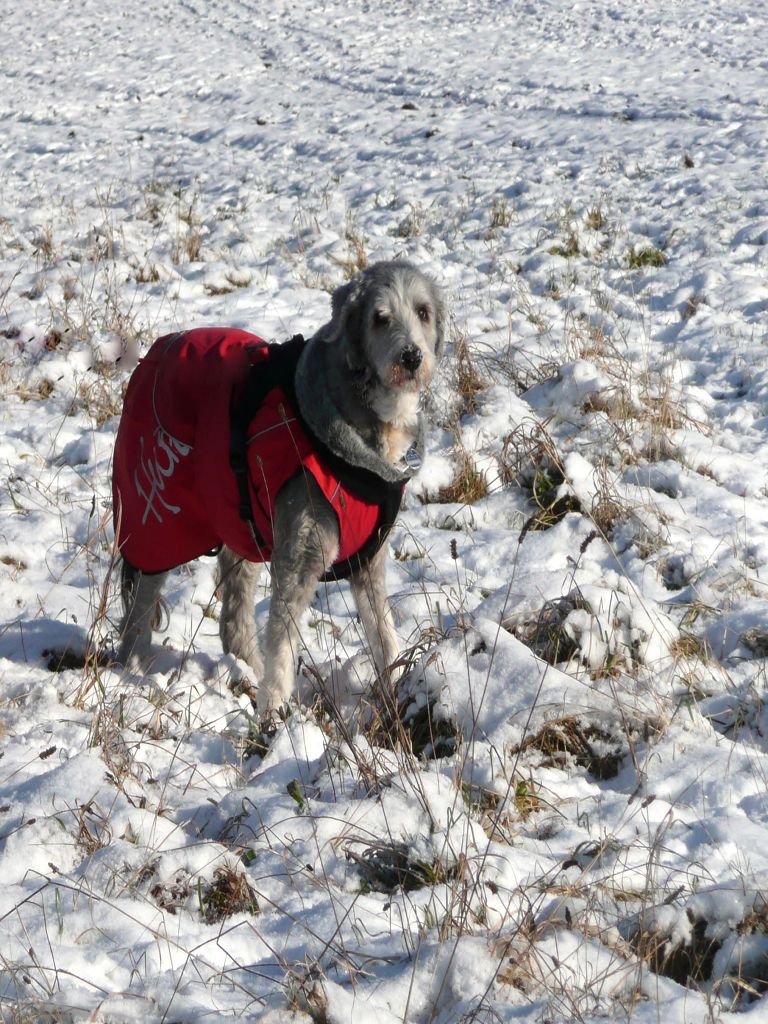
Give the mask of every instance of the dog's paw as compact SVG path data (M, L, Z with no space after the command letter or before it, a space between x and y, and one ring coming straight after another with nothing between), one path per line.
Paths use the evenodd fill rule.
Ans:
M139 652L135 650L125 653L119 649L117 659L117 664L121 665L125 670L133 674L140 675L145 675L149 674L155 660L150 650Z
M257 692L255 705L258 715L278 715L283 721L290 713L291 701L294 696L294 690L293 679L288 686L270 686L265 679L259 686Z
M290 651L281 650L271 655L268 649L265 671L260 684L257 700L257 709L262 712L278 709L288 704L296 696L296 676L293 658Z
M259 671L251 663L235 657L232 653L227 653L224 657L222 665L228 673L227 685L229 690L236 696L245 695L251 700L252 705L256 708L258 692L258 681L263 673L260 669L261 661L258 661Z

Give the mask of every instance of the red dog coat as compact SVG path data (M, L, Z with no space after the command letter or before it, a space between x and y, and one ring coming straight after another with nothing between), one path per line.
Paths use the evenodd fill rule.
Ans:
M114 453L113 496L115 531L121 555L134 567L149 573L167 570L205 554L223 543L248 561L270 561L273 541L272 516L275 499L285 483L298 473L310 474L338 516L340 536L339 552L331 575L347 576L381 546L393 522L402 497L403 485L388 483L369 471L349 466L322 445L301 420L293 388L296 363L305 342L300 337L283 345L270 345L254 335L235 329L203 328L158 339L136 369L128 385Z

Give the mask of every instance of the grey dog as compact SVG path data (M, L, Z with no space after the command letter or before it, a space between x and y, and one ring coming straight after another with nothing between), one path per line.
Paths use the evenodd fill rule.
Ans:
M313 436L337 456L392 483L406 480L424 445L420 395L433 376L444 338L445 312L440 290L430 277L403 260L372 264L332 294L332 317L304 346L295 369L294 389L298 412ZM312 477L298 472L280 489L273 502L272 593L266 630L265 661L260 656L253 611L260 567L231 550L224 535L218 558L221 584L220 634L224 650L247 662L260 682L256 704L260 712L278 708L292 697L295 685L295 661L299 619L309 604L317 583L333 566L341 543L337 514ZM376 669L384 679L397 654L397 642L385 589L385 545L350 573L350 583ZM120 628L119 658L124 664L145 666L149 658L152 627L157 622L160 594L166 572L142 572L124 560L122 572L123 617Z

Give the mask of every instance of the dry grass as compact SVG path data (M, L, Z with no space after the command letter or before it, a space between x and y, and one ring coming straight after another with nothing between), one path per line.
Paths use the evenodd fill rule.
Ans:
M626 752L626 747L619 731L609 731L603 725L582 722L573 715L548 721L534 734L526 737L520 745L510 751L511 755L516 756L534 749L543 756L539 766L564 768L571 762L583 767L598 780L605 781L614 778L618 773L622 759Z
M225 285L204 284L206 294L212 297L221 296L229 294L240 289L246 288L252 283L252 277L249 273L232 270L226 272L224 276Z
M80 805L76 813L77 830L74 840L87 856L91 856L101 849L109 846L112 841L112 834L109 822L109 816L105 814L91 801L86 804Z
M158 906L163 910L172 915L176 915L179 911L185 907L192 892L192 880L185 872L178 872L172 879L164 883L157 883L150 888L149 894Z
M591 613L591 608L577 589L570 594L555 600L547 601L536 616L531 618L514 616L504 621L503 626L534 652L536 656L550 664L557 665L568 661L579 652L578 644L565 629L565 624L568 617L574 610L583 610Z
M28 568L28 564L22 559L9 555L5 554L0 556L0 564L10 567L17 571L22 571Z
M601 206L597 205L590 208L587 212L585 219L585 224L588 230L593 231L599 231L604 229L606 225L606 218Z
M657 268L664 266L667 261L667 257L662 250L654 246L649 245L638 247L632 245L627 251L625 259L630 270L641 269L646 267Z
M367 251L368 239L356 225L350 221L347 226L345 237L348 248L348 255L344 257L332 256L333 262L343 270L346 279L350 280L358 273L367 267L369 262Z
M470 455L461 447L456 456L454 476L450 483L441 487L436 494L427 494L421 497L422 503L473 505L487 496L489 492L488 481L485 473L478 469Z
M566 236L563 241L556 243L547 250L550 255L554 255L566 259L571 259L582 254L578 238L575 232L571 231Z
M192 224L186 231L181 232L174 251L173 259L176 264L182 264L186 262L196 262L200 260L202 245L202 236L198 227Z
M214 869L213 882L199 886L199 899L202 917L207 924L215 924L236 914L257 915L260 911L259 904L255 893L243 871L228 865Z
M456 753L460 743L460 733L455 722L447 716L436 700L419 701L412 695L406 694L397 703L397 727L391 722L386 730L389 734L391 744L392 733L396 733L399 745L405 743L406 749L416 757L423 759L433 759L449 757Z
M83 409L94 424L97 429L101 428L108 420L120 414L123 402L124 387L117 386L115 382L106 377L96 374L85 379L79 384L77 394L79 407Z
M499 473L503 485L515 484L530 491L535 504L542 509L551 505L556 489L566 479L561 459L554 442L543 424L536 419L523 420L517 427L503 438L499 460Z
M440 708L434 695L426 701L418 686L411 687L411 680L418 679L421 672L437 659L435 648L445 638L443 633L431 627L422 631L419 638L402 652L392 666L393 676L399 680L398 689L393 690L381 685L375 688L369 696L367 714L366 736L372 744L396 751L402 751L410 764L412 758L438 758L450 756L456 751L461 739L456 725Z
M670 646L670 654L677 659L688 660L696 660L706 663L712 659L712 653L705 640L685 630L681 630L679 636L673 640Z
M464 335L459 335L456 341L454 349L454 361L452 369L452 390L457 399L456 417L460 419L465 416L474 414L478 411L480 404L480 397L488 386L488 381L480 372L475 359Z
M407 844L394 842L379 842L368 839L357 838L348 840L345 844L345 856L357 866L362 878L363 891L376 891L389 894L399 889L406 892L455 881L461 877L467 865L462 861L448 865L437 859L427 861L415 857Z
M581 513L582 509L581 503L574 495L566 494L558 498L553 498L550 503L539 508L525 522L519 536L520 543L529 531L547 530L558 524L568 513ZM540 493L534 499L537 504L542 500Z
M647 965L653 973L670 978L683 986L694 987L711 978L715 955L722 944L707 935L707 923L702 920L692 921L690 942L673 942L668 933L656 929L652 923L648 925L641 923L629 937L629 945ZM642 916L653 920L653 910Z
M493 197L489 212L489 224L485 234L485 239L490 242L499 238L502 232L511 226L515 217L514 210L506 196L500 194Z

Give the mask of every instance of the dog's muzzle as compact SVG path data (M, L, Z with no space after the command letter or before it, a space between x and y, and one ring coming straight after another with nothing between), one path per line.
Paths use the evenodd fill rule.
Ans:
M400 364L411 374L415 374L422 362L423 356L421 351L416 345L408 345L400 352L399 359Z

